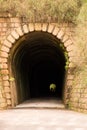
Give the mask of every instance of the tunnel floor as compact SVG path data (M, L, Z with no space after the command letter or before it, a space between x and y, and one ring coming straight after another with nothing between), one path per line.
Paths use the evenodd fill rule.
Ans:
M16 106L15 109L32 109L30 108L37 109L65 109L65 107L62 101L63 100L61 100L57 98L50 98L46 97L44 98L34 98L26 101Z

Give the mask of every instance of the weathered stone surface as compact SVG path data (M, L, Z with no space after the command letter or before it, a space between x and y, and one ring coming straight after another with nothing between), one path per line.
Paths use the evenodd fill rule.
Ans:
M35 23L35 30L37 31L41 31L41 23Z
M52 33L52 34L56 36L58 33L60 29L57 27L55 27Z
M15 37L14 39L10 34L7 38L7 40L11 42L12 43L16 42L15 41Z
M10 93L6 93L6 97L7 99L11 99L11 94Z
M57 38L62 39L62 37L64 34L63 30L60 30L58 33Z
M4 89L5 93L9 93L11 91L10 88L11 87L4 87Z
M68 52L68 56L70 57L74 56L73 51L69 51L71 52Z
M24 33L28 33L29 32L28 27L26 24L24 26L23 24L23 29Z
M15 30L11 32L11 35L16 39L20 38L19 37L19 35Z
M64 35L62 40L63 44L66 40L69 40L69 37L66 35Z
M7 27L7 23L3 23L1 27L2 27L2 26L6 28Z
M12 47L12 43L7 40L5 40L3 44L8 47L11 48Z
M1 71L2 75L8 75L9 74L9 70L7 69L2 69Z
M73 80L74 76L75 75L68 75L67 79Z
M3 81L3 85L6 86L10 86L9 81Z
M17 28L16 30L20 36L23 36L23 32L21 27Z
M69 57L69 62L73 62L74 58L75 57Z
M67 46L66 50L69 52L69 51L73 51L75 47L72 43L71 45Z
M46 32L48 28L48 24L47 23L43 23L42 27L42 31Z
M7 58L0 58L0 63L7 63Z
M53 29L54 29L54 25L50 24L49 24L47 32L52 33Z
M1 70L3 67L3 69L7 69L8 67L9 66L5 63L1 63L0 66Z
M69 65L70 68L74 67L74 63L73 65L72 61Z
M20 19L15 17L11 18L10 17L10 21L13 23L20 23Z
M0 98L0 103L6 103L6 99L4 98Z
M72 80L68 79L67 81L67 85L70 86L72 85Z
M34 24L33 23L29 23L29 30L30 32L34 31Z
M64 42L64 46L66 47L72 44L72 41L70 39Z
M7 107L7 103L1 103L0 106L1 109L6 109Z
M20 26L20 23L16 23L15 22L14 27L16 27L16 28Z
M9 80L9 76L7 75L5 76L3 76L3 80Z
M8 53L10 49L7 47L3 45L1 48L1 50Z
M11 100L7 100L7 105L11 105L12 104Z
M1 51L0 54L1 57L7 58L8 57L8 53L6 52Z
M0 99L3 98L2 93L1 91L0 94Z

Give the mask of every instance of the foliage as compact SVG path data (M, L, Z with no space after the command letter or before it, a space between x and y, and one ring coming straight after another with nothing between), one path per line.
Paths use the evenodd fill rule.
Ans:
M77 57L79 60L81 64L79 64L81 66L82 65L83 67L83 64L86 64L87 58L87 28L86 30L87 26L87 3L85 3L82 7L78 16L77 22L77 26L75 31L76 37L75 39L76 43L76 48L77 56L79 57ZM78 63L78 59L77 61ZM78 64L77 62L77 66Z
M30 20L28 21L35 21L33 22L38 21L36 22L42 21L46 21L50 22L50 20L61 22L62 21L74 22L75 21L80 9L81 5L81 0L55 0L57 1L53 0L24 0L1 0L0 3L0 11L7 11L11 13L13 17L14 16L24 17L28 19Z
M87 22L87 3L83 4L83 5L80 10L80 12L77 19L77 22L81 24L83 23L83 25L86 20Z
M76 61L75 59L76 69L74 73L74 77L75 75L74 79L73 86L78 86L78 88L82 87L84 90L86 86L87 89L87 28L86 30L87 26L87 0L84 2L83 1L83 6L81 7L80 12L77 19L77 26L75 32L75 37L76 35L75 39L76 45L75 43L76 49L76 59L77 57Z

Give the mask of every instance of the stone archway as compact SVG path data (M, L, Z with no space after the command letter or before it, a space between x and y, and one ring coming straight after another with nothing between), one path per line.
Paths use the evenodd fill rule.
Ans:
M28 23L30 24L26 24L12 31L11 33L6 39L2 45L1 50L0 59L2 64L1 65L2 81L1 79L2 87L2 98L4 103L5 104L0 106L5 107L15 107L13 106L25 99L22 100L23 96L21 95L25 93L20 93L22 94L18 97L22 96L21 101L19 101L16 90L17 91L18 91L16 88L17 83L18 85L21 84L16 82L19 80L14 80L14 74L12 73L15 73L15 79L18 75L18 79L20 73L16 74L15 72L16 68L15 70L14 68L18 67L17 68L17 72L20 68L21 76L23 72L24 75L28 74L29 73L24 73L22 70L24 66L26 69L25 63L27 63L27 61L25 57L29 56L29 54L27 50L27 48L32 48L34 42L33 39L34 37L36 41L37 40L37 36L43 40L45 39L45 42L39 40L39 44L40 46L40 42L42 42L41 46L43 46L43 48L50 48L48 49L43 49L43 54L41 51L41 55L46 54L43 57L48 57L47 59L43 58L42 64L41 63L41 56L40 59L40 64L38 63L36 63L37 56L36 59L29 58L31 59L28 60L34 60L36 67L37 65L38 64L40 65L41 72L43 67L42 65L43 64L47 67L45 71L49 68L49 64L51 65L51 67L49 71L56 67L57 69L58 62L56 62L56 64L57 65L51 64L55 62L53 60L55 56L59 56L59 62L64 65L62 67L65 67L68 59L68 69L66 72L68 72L68 76L66 76L66 86L64 86L63 94L65 103L67 103L67 99L69 100L67 96L68 95L70 94L70 91L68 91L72 85L72 75L70 72L71 67L72 69L72 65L73 47L73 43L70 39L61 28L59 28L53 24L48 24L34 23L36 24ZM38 51L35 51L36 48L34 46L34 50L32 49L30 49L36 53L31 53L32 57L34 54L34 56L38 54L39 57L39 55ZM27 43L31 39L32 46L29 47ZM27 53L25 54L24 54L25 52L22 47L26 48ZM67 53L68 58L67 60L63 58L66 58L65 53ZM24 60L21 60L21 54L24 55L23 59ZM50 62L46 64L43 62L47 62L45 61L49 61ZM59 65L59 69L57 70L58 72L60 68L61 69L61 65ZM62 71L64 72L60 71L65 75L65 70ZM49 55L53 56L54 57L50 59L50 57ZM21 67L17 64L24 65ZM38 66L37 69L35 71L38 71L39 73ZM43 44L45 43L47 43L44 47ZM31 82L32 86L34 85L33 82ZM49 43L50 41L52 44L51 46ZM24 61L23 64L20 62L23 61ZM31 65L29 63L29 61L27 65ZM48 75L50 78L51 80L50 74ZM33 77L34 79L36 72ZM12 66L12 64L14 64L16 65ZM27 42L25 42L26 40L27 38ZM40 75L38 75L39 77L40 79ZM52 70L55 72L57 71ZM34 95L35 93L31 94ZM23 45L26 44L26 46ZM49 51L49 53L46 52ZM50 54L54 53L53 54L53 55ZM23 76L21 77L22 79L23 77ZM41 81L43 79L42 77ZM27 79L26 83L28 81ZM38 89L34 90L37 91L37 90ZM36 44L37 45L38 47L38 44ZM20 82L23 83L25 82ZM14 92L15 89L15 94ZM29 92L28 95L29 97ZM41 38L40 36L41 34ZM58 49L57 47L58 45ZM19 53L20 51L20 55ZM48 60L49 58L50 60ZM33 65L33 61L32 62ZM12 67L13 69L12 71ZM27 69L29 69L28 67ZM34 71L32 72L34 73ZM48 74L47 72L46 74ZM36 81L35 79L34 81ZM17 49L18 48L20 49ZM17 63L16 62L17 60ZM43 74L44 76L44 73ZM47 82L48 84L48 81Z

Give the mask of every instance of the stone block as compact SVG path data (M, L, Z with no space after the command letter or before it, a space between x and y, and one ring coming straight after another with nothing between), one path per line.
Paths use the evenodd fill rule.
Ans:
M74 55L73 51L69 52L68 53L69 58L70 57L74 56Z
M62 39L62 41L63 43L69 39L68 35L64 35Z
M9 76L7 75L5 76L3 76L3 80L9 80Z
M50 24L49 24L47 32L52 33L54 28L54 25Z
M71 86L72 84L72 80L68 80L67 83L68 86Z
M4 87L4 89L5 93L9 93L11 91L10 88L11 87Z
M0 99L3 98L2 93L0 93Z
M15 17L11 18L10 17L10 21L13 23L20 23L20 19Z
M11 105L12 104L11 100L7 100L7 105Z
M0 104L0 108L4 108L3 109L5 108L6 110L7 104L5 101L4 103L2 103Z
M4 45L10 48L12 47L12 43L7 40L5 40L4 43Z
M35 30L37 31L41 31L41 23L35 23Z
M4 76L9 74L9 73L8 69L2 69L1 72L2 76L3 74Z
M11 94L10 93L6 93L6 99L11 99Z
M1 48L1 50L8 53L10 49L7 47L3 45Z
M52 34L56 36L58 33L60 29L57 27L55 27L52 33Z
M2 90L3 89L2 84L2 79L0 82L0 94ZM0 79L1 79L1 78L0 77Z
M71 62L69 65L70 68L73 68L74 66L73 62L72 64Z
M3 81L4 88L6 86L10 86L9 81Z
M29 32L28 27L26 24L24 26L23 24L23 29L24 33L28 33Z
M3 23L2 25L5 29L6 28L8 24L7 23Z
M69 62L73 62L74 58L73 57L69 57Z
M58 33L57 38L62 39L62 38L64 34L63 30L60 30Z
M2 30L4 32L6 32L8 28L3 27Z
M7 63L7 58L0 58L0 63Z
M14 22L14 25L16 28L20 26L20 23L16 22L15 24Z
M7 38L7 40L11 42L12 43L16 42L15 41L15 37L14 39L10 34Z
M6 52L1 51L0 54L1 57L7 58L8 57L8 53Z
M43 23L42 27L42 31L46 32L48 28L48 24L44 23Z
M75 75L71 75L69 73L67 79L69 79L73 80L74 76Z
M66 47L72 44L72 41L70 39L64 42L64 46Z
M75 47L74 46L72 43L71 45L67 46L66 49L68 52L71 51L73 51Z
M21 36L23 36L23 32L21 28L22 27L20 27L16 29L17 33Z
M2 23L0 23L0 28L2 28Z
M29 30L30 32L34 31L34 24L33 23L29 23Z
M15 23L11 23L10 26L10 27L14 28L15 27Z
M0 98L0 103L5 103L6 101L6 99L4 98Z
M8 67L9 66L5 63L1 63L0 66L1 69L7 69Z
M11 35L15 38L13 39L18 39L19 37L19 35L15 30L11 32Z

